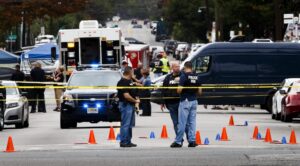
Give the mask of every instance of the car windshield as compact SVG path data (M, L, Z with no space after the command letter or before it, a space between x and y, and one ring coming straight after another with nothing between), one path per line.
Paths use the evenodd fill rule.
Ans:
M121 74L117 72L84 72L80 73L75 73L71 78L69 81L68 87L69 86L116 86L121 77Z
M6 88L6 94L9 95L17 95L18 93L18 92L17 88ZM16 86L14 83L1 83L5 86L11 87Z

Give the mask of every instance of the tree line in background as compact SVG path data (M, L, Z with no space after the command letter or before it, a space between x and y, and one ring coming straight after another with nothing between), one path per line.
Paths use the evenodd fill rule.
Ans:
M216 22L215 27L218 32L217 40L221 41L228 40L231 29L236 32L240 31L249 38L270 38L277 41L282 40L285 29L283 22L283 13L293 13L298 15L300 12L300 0L189 0L188 2L180 0L161 0L163 3L164 18L168 24L172 36L176 39L191 42L207 42L207 32L211 31L212 27L212 22Z
M128 19L135 18L144 19L149 18L155 20L163 18L167 25L170 35L175 39L190 42L207 42L208 33L212 28L212 22L216 22L215 27L218 32L217 40L222 41L229 39L229 33L231 30L244 32L243 34L252 38L260 38L264 37L276 40L281 40L284 32L283 17L283 13L290 13L299 14L300 4L300 0L203 0L190 0L188 1L178 0L77 0L0 0L0 48L6 45L5 41L10 33L18 36L16 43L20 43L21 35L20 37L21 23L23 22L22 28L24 32L22 38L23 47L24 46L33 44L34 39L40 32L40 27L45 25L46 33L56 35L59 29L77 28L80 20L85 19L96 19L103 24L110 18L115 15L119 15L123 19ZM16 44L16 50L19 44Z
M80 20L87 19L95 19L104 24L107 20L113 16L118 15L125 19L134 18L138 18L143 19L158 15L157 0L149 0L145 1L141 0L0 0L0 47L5 47L5 41L11 33L18 36L14 49L18 49L21 38L22 40L22 46L32 45L35 37L37 37L41 31L40 27L44 26L47 34L57 35L58 30L61 29L78 28ZM22 38L20 33L23 28L23 33ZM22 21L24 23L21 29L21 26Z

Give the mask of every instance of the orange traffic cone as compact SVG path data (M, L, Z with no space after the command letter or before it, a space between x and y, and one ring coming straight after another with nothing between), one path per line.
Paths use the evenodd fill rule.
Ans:
M259 133L258 126L255 126L252 139L257 139L258 133Z
M289 144L297 144L296 135L294 130L292 130L290 135L290 139Z
M270 142L271 144L272 140L271 131L268 127L266 131L266 135L264 141L265 142Z
M168 135L166 125L163 125L162 131L161 134L161 138L164 139L168 139Z
M200 131L197 131L196 134L196 143L197 145L201 145L202 144L201 141Z
M97 144L96 141L94 134L94 131L92 130L90 130L89 139L89 144Z
M108 140L116 140L115 133L113 127L110 127L109 136L108 135Z
M233 115L231 115L230 118L229 122L229 126L234 126L234 122Z
M7 147L5 151L6 152L15 152L14 147L13 141L11 136L8 137Z
M221 137L221 141L229 141L226 128L225 126L222 131Z

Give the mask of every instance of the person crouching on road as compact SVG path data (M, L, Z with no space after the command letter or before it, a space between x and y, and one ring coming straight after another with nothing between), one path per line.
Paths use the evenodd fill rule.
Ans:
M162 93L164 98L164 103L162 106L162 108L166 108L165 107L169 110L171 118L173 123L174 129L176 135L177 137L178 129L178 112L180 100L180 97L175 88L178 87L181 73L180 68L180 66L178 62L175 62L171 64L172 73L167 75L163 82L163 87L167 88L166 89L162 89ZM186 134L188 137L188 133L186 129Z
M118 89L119 107L121 114L121 127L120 134L121 136L120 147L136 147L137 145L132 143L131 141L132 137L132 129L135 125L135 104L139 104L140 100L135 98L135 95L132 89L132 88L129 87L133 85L132 79L133 77L133 69L130 67L125 67L124 69L123 76L117 85Z
M184 72L181 74L177 91L180 95L179 114L179 118L177 135L174 143L170 144L172 148L177 148L182 147L182 141L184 133L187 127L188 133L188 140L189 144L188 147L196 147L197 145L195 141L196 125L196 120L197 108L198 102L197 103L198 94L199 96L202 92L203 91L199 88L187 89L184 87L198 87L200 86L200 82L197 74L193 72L192 66L191 62L187 61L184 65Z
M61 66L56 69L56 70L53 74L53 78L54 82L59 83L60 83L64 82L64 78L63 71L64 73L64 68L65 67ZM54 90L55 93L56 107L53 111L58 111L58 113L61 109L61 103L60 99L62 95L63 91L63 89L55 87ZM57 86L62 86L60 85L59 85Z
M32 106L31 113L35 113L36 111L36 107L38 104L38 112L41 112L46 113L45 98L44 94L45 90L45 88L35 88L37 89L33 89L33 96L32 96L33 101ZM39 84L46 81L45 73L43 69L41 68L41 64L37 62L35 62L34 67L31 71L30 74L33 82L38 82L40 83L34 85L37 86L44 86L44 84Z
M141 89L140 94L141 94L140 97L142 98L141 101L140 106L143 112L140 116L151 116L151 108L150 95L151 97L150 89ZM142 69L142 71L141 71L143 76L140 80L140 84L141 83L143 87L147 87L150 88L151 84L151 80L149 70L147 69Z

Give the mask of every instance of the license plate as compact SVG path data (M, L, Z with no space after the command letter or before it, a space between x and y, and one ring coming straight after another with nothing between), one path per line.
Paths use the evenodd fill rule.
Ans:
M88 114L98 114L98 109L96 108L88 108L87 111Z

